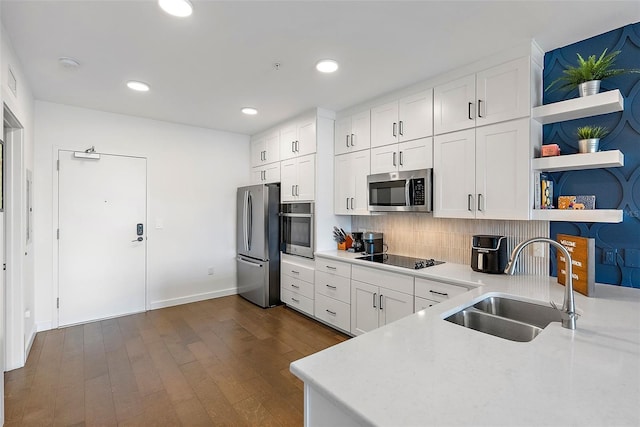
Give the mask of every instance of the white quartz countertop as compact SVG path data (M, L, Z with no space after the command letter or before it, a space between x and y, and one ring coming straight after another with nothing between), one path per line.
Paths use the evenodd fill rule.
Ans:
M527 276L498 276L475 273L467 266L448 263L418 271L398 269L414 275L471 285L470 291L427 309L292 363L290 371L364 425L410 426L423 425L583 425L640 425L640 290L608 285L596 285L596 297L588 298L576 293L576 307L580 314L575 331L562 328L560 323L552 322L531 342L514 342L482 333L445 321L444 317L491 294L506 294L529 301L562 303L564 288L556 283L556 279ZM315 256L351 261L357 254L336 251L317 254Z

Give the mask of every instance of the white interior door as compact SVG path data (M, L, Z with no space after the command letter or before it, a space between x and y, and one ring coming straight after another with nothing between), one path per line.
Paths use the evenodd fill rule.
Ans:
M99 159L76 158L73 152L60 150L59 155L59 314L59 326L63 326L137 312L145 311L146 207L146 159L140 158L101 154ZM138 224L142 224L143 230L138 231Z

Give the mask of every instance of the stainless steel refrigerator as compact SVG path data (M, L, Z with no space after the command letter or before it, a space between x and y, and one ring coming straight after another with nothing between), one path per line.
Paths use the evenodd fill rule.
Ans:
M257 185L237 188L237 255L236 259L238 290L239 294L248 300L262 307L271 307L280 303L280 245L279 214L280 188L279 184Z

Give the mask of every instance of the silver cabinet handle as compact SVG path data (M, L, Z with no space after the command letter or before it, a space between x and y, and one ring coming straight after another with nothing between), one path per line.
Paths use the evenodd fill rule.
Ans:
M264 182L265 178L265 171L261 171L261 180L263 180Z
M472 101L471 103L470 101L468 104L468 117L470 120L474 120L471 115L471 109L473 105Z
M326 312L334 316L338 315L337 314L337 313L328 309L326 309Z
M295 152L295 141L292 141L291 144L291 151L294 152Z
M444 293L432 290L428 291L433 294L439 295L440 296L444 296L448 297L448 293Z
M346 147L349 147L350 143L349 145L349 136L347 133L346 138Z
M145 239L141 236L137 237L134 241L133 239L132 242L140 242L144 240Z
M399 134L402 135L403 135L403 121L399 121Z
M296 303L300 303L300 300L294 299L296 298L291 297L291 300L295 302Z
M298 152L299 152L299 142L297 139L295 142L295 147L296 147L295 151Z
M383 294L380 294L379 299L379 309L382 310L383 308L382 302L383 300Z
M349 210L349 199L347 196L346 201L346 209Z
M397 123L395 122L394 121L392 128L392 133L394 137L397 137L397 130L396 132L397 127Z
M291 288L292 287L296 289L300 289L300 287L294 284L291 284Z
M351 200L351 208L353 211L354 207L354 198L349 199Z
M468 194L468 211L472 211L473 200L473 196L472 194Z
M294 195L299 196L299 185L294 186L296 187L296 194Z
M328 285L328 284L325 286L331 289L336 290L337 288L336 286Z
M337 267L326 265L325 267L328 269L335 270L337 270Z
M478 99L478 105L477 116L480 118L484 117L481 114L481 106L482 100Z
M393 166L397 166L396 163L396 154L398 153L394 152L393 155L392 162Z
M300 274L300 272L299 271L291 270L291 273L294 274Z
M401 150L399 153L399 163L402 167L403 163L403 153Z
M377 293L374 293L373 296L373 308L377 308L376 305L376 299Z
M478 211L483 211L482 206L482 197L483 197L481 193L478 193Z
M355 136L352 132L351 137L351 146L355 146L355 142L353 141L355 141L354 136Z
M293 196L295 196L295 185L292 185L292 189L291 194Z

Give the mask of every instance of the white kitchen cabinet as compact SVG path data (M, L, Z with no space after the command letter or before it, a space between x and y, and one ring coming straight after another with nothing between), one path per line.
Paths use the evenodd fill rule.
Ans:
M313 263L309 260L297 260L294 262L288 260L289 257L281 259L281 268L280 289L282 302L293 308L314 317L314 299L315 295L314 284L314 268Z
M335 141L334 154L337 155L357 151L369 149L371 141L371 128L370 111L368 110L361 113L346 117L335 122Z
M428 89L417 94L405 97L399 100L375 107L371 109L371 147L377 147L427 137L433 134L432 120L433 110L433 89Z
M371 174L388 173L399 171L423 169L433 167L433 137L427 137L397 144L388 145L371 149Z
M351 295L350 286L351 266L349 263L321 258L316 258L315 263L315 315L319 320L343 331L349 333L351 328Z
M437 136L434 141L434 216L448 218L472 218L518 220L525 220L529 218L530 202L529 186L531 177L530 166L530 120L526 118Z
M280 156L282 160L305 156L316 152L316 115L314 114L296 120L282 127L280 131Z
M420 278L415 278L415 295L416 299L415 304L415 311L418 311L463 293L468 292L468 288L438 281Z
M281 162L281 202L313 201L315 196L315 155L311 154L306 156L287 160Z
M437 86L434 90L434 131L436 135L514 119L529 116L531 109L531 67L529 57L525 57Z
M334 213L338 215L368 215L368 196L367 177L370 172L370 150L364 150L340 155L335 157L334 204Z
M430 307L438 303L438 302L424 298L419 297L415 295L414 304L414 312L417 312Z
M280 134L278 130L274 130L267 133L252 138L251 143L251 163L252 167L255 167L280 161Z
M251 176L251 180L252 184L260 184L273 183L280 182L280 162L272 163L252 168Z

